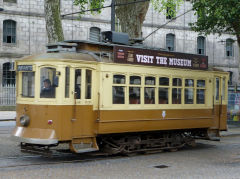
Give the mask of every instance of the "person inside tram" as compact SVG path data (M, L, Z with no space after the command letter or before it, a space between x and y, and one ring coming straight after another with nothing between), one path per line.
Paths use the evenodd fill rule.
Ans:
M42 98L53 98L55 97L55 93L54 89L51 84L51 81L49 79L45 79L43 82L44 87L43 88L41 91L40 96Z

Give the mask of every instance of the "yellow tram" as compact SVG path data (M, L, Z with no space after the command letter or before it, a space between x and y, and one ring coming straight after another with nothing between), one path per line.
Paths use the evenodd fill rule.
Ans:
M12 135L20 142L22 151L44 153L61 144L68 144L70 150L76 153L99 150L111 153L126 153L150 151L169 149L176 149L188 144L194 145L195 138L210 139L218 139L220 131L227 130L226 122L227 118L227 104L228 98L227 94L228 72L208 69L206 56L169 52L130 46L82 41L70 41L49 46L48 53L26 57L15 62L15 66L17 77L17 108L16 127Z

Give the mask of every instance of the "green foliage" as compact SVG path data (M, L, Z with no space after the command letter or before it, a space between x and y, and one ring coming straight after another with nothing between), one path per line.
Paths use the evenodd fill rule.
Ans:
M176 13L180 6L183 2L183 0L151 0L151 2L154 8L154 10L160 13L161 12L165 12L163 13L167 16L176 17Z
M159 12L165 11L164 12L165 14L170 16L175 17L176 15L176 10L179 9L180 5L182 4L183 0L150 0L153 5L154 9ZM98 9L97 11L93 10L90 12L93 13L101 13L101 6L102 8L105 0L74 0L74 5L79 6L81 13L79 14L84 14L87 9ZM128 2L137 1L139 0L132 0ZM168 12L163 10L167 10L168 8ZM117 2L117 0L116 0L116 4Z
M103 6L105 0L74 0L74 5L79 6L80 10L80 15L85 13L86 10L91 9L92 9L91 12L92 14L97 13L101 13L101 9Z
M197 12L194 14L198 16L198 18L197 22L193 23L190 24L193 30L201 33L202 34L207 35L211 33L219 33L219 36L220 35L225 32L231 33L238 36L240 35L240 1L238 0L193 0L193 9Z

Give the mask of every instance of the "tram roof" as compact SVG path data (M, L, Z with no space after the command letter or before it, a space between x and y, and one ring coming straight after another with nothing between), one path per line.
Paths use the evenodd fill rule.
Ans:
M114 49L116 47L120 47L146 51L158 52L158 50L167 54L187 55L200 56L205 57L207 56L198 55L194 54L190 54L175 52L171 52L161 49L151 48L147 48L140 46L131 46L115 44L101 42L97 42L82 40L69 40L55 44L55 46L61 45L63 46L67 44L67 45L71 46L72 45L77 49L73 52L65 51L54 51L50 53L37 54L29 56L22 58L22 60L27 61L47 61L51 60L56 61L54 60L61 61L75 61L79 60L93 62L102 62L115 63L114 56L116 52ZM204 70L213 71L222 71L221 69L211 68L207 68Z
M65 52L63 53L49 53L37 54L29 56L24 57L20 60L29 61L49 61L50 59L55 60L61 61L72 60L78 60L80 59L86 61L98 61L94 57L88 54L80 53Z

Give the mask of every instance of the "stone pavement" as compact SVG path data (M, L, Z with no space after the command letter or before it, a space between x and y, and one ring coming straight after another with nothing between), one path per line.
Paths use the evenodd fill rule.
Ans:
M0 111L0 122L2 120L11 119L15 119L16 115L16 111Z

